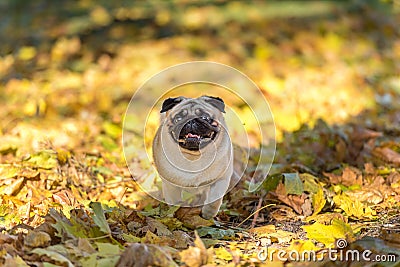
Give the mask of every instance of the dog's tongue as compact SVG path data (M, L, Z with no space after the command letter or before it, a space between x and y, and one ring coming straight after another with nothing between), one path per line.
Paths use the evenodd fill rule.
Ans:
M189 133L185 136L188 138L200 138L200 136L195 134Z

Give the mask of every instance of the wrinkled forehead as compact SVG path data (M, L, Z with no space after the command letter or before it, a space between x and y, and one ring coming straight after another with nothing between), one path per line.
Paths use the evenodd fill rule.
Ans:
M172 116L173 115L183 111L186 111L188 114L196 112L196 110L199 110L205 112L210 112L213 110L213 106L206 102L202 99L196 98L198 99L186 99L180 103L175 106L171 111Z

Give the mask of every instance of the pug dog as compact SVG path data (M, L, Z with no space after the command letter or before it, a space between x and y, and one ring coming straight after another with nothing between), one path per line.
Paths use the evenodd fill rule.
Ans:
M201 216L206 219L211 219L218 213L224 194L228 191L233 173L233 153L232 144L224 118L225 108L224 102L220 97L206 96L195 98L178 97L166 99L162 104L160 125L153 140L153 157L155 166L162 180L162 193L164 201L169 204L183 206L202 206Z

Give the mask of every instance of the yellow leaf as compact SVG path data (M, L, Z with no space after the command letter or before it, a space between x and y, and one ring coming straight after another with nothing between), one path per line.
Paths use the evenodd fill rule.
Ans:
M18 58L22 60L26 60L26 61L31 59L34 58L37 52L35 47L28 46L24 46L19 50L18 54Z
M276 233L272 233L268 236L272 239L273 242L275 238L278 243L285 243L289 242L292 238L293 237L293 233L281 230L277 230Z
M260 238L263 237L268 237L269 235L269 234L277 232L274 225L265 225L267 226L263 226L250 229L249 232L256 235L256 236Z
M233 258L232 254L229 252L223 247L219 247L214 249L216 257L219 259L225 260L228 261L232 260Z
M326 203L326 198L325 200L323 190L322 188L318 188L320 189L316 193L312 195L312 205L314 210L313 215L314 216L316 215L322 210Z
M350 225L340 220L334 219L331 225L326 225L319 223L315 223L311 225L306 225L301 227L307 232L307 236L309 239L313 239L324 244L325 246L329 247L333 246L337 239L342 239L351 240L354 234L352 229Z
M358 200L356 199L352 199L348 196L344 194L340 194L342 195L336 195L333 199L336 205L345 212L347 216L351 216L355 217L359 219L363 218L367 218L371 219L374 218L375 212L370 208Z
M315 251L320 250L320 248L314 245L314 243L310 240L293 240L290 245L287 249L289 251L296 251L300 252L307 251Z

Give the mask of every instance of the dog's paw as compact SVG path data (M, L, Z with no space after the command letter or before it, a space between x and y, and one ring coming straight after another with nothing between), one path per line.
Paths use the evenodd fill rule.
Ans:
M202 217L205 219L209 220L216 216L222 203L222 198L214 202L207 204L202 207L201 213L201 217Z
M201 217L207 220L209 220L216 216L218 212L218 209L212 209L204 207L203 208L201 212Z

